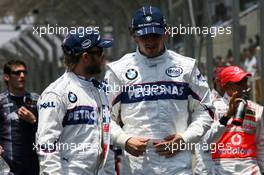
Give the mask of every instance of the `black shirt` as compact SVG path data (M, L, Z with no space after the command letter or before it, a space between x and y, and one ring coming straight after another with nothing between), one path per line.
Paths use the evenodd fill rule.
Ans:
M10 95L8 91L0 94L0 145L3 147L4 151L2 154L3 157L10 167L11 171L12 172L18 175L31 175L38 174L39 168L37 156L33 145L35 141L35 135L37 128L37 123L33 124L27 122L19 118L17 112L20 107L24 106L33 113L37 118L37 108L36 104L39 96L34 93L25 93L25 96L19 97Z

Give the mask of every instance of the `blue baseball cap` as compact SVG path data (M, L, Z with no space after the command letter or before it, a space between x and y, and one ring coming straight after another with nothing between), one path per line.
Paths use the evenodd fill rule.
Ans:
M133 30L137 36L141 36L153 33L163 35L165 32L166 21L162 13L159 8L151 6L143 6L143 7L137 10L133 16L132 23L132 28Z
M95 47L107 48L112 46L114 40L110 39L101 38L98 31L93 31L89 33L83 32L85 33L79 32L80 33L76 32L75 33L71 32L67 35L63 41L62 46L64 53L68 55L73 55L84 52L88 49Z

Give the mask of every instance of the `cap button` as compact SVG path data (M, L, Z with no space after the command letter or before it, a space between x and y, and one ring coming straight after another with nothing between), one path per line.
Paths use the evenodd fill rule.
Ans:
M145 19L147 22L151 22L152 21L152 17L150 16L146 16Z

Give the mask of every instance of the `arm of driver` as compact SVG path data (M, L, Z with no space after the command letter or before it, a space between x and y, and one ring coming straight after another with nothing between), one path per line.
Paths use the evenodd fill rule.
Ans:
M191 93L189 97L189 110L190 116L191 118L190 123L186 131L183 133L181 135L185 143L196 143L200 141L202 137L210 127L212 122L212 118L209 114L213 115L212 112L214 108L212 104L211 95L209 87L205 79L203 78L196 65L195 65L192 72L190 76L190 80L189 84Z
M106 91L111 113L111 120L112 118L111 125L111 136L113 144L119 146L123 149L125 149L125 146L128 139L132 137L124 132L120 125L121 119L120 113L121 107L121 98L122 88L121 83L115 74L111 69L109 66L104 79L104 80L106 84Z
M40 163L40 174L62 174L61 160L59 155L59 151L56 145L63 129L62 124L62 120L66 112L64 104L61 102L60 98L57 94L53 93L44 93L38 102L38 111L39 117L38 128L36 138L36 144L39 146L37 151Z

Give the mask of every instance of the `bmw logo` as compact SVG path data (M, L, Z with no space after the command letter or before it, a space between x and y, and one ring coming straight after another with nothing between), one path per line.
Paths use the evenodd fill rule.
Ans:
M76 94L72 93L74 92L69 92L68 97L68 98L71 103L75 103L77 101L77 97Z
M130 80L134 80L136 77L137 79L138 73L135 69L128 69L126 73L126 78Z
M152 17L150 16L146 16L145 19L147 22L151 22L152 21Z

